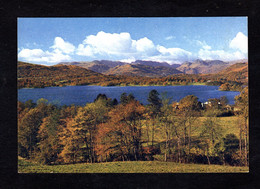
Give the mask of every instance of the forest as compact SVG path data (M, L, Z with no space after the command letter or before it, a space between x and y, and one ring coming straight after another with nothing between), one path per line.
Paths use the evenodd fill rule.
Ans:
M248 166L249 158L248 123L248 87L245 87L238 96L235 97L235 106L230 108L225 97L218 99L209 99L210 104L207 106L202 106L197 97L193 95L189 95L185 97L178 102L169 103L170 99L167 99L165 94L160 95L156 90L151 90L147 98L149 105L144 105L136 100L133 94L122 93L120 99L110 99L104 94L99 94L92 103L88 103L84 106L59 106L51 104L45 99L39 99L36 104L30 100L23 103L18 101L18 156L42 164L50 165L82 163L91 163L133 161L163 161L168 162L204 164L212 164L238 166ZM234 130L228 129L231 123L226 121L224 125L220 125L220 120L226 117L230 117L234 120L236 120L235 124L239 129Z

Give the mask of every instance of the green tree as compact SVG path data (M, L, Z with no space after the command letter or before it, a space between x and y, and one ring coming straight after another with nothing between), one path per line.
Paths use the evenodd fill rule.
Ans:
M126 94L125 92L121 94L120 99L120 103L124 105L127 104L128 100L127 99L127 92Z
M148 107L151 118L152 130L152 134L151 138L152 142L152 148L154 144L155 127L155 124L158 120L159 122L159 116L162 105L162 102L160 98L159 97L159 93L155 90L151 90L149 93L147 101L149 102Z
M155 115L159 113L160 111L161 105L162 107L162 102L160 98L159 97L159 93L155 90L151 90L149 93L147 101L149 102L149 105L148 105L153 115Z
M235 136L237 135L232 134L227 134L224 139L223 137L224 147L224 153L225 159L229 164L233 164L234 156L239 149L239 139Z
M54 163L58 160L58 155L61 151L61 144L60 146L58 135L60 128L59 129L60 123L60 112L57 108L51 115L43 119L43 123L40 125L38 133L39 143L39 150L37 160L44 164L49 164Z
M201 107L201 103L199 102L197 97L193 95L188 95L180 100L177 112L179 118L179 122L182 127L183 131L183 150L186 151L187 154L190 155L191 143L192 132L194 131L196 127L192 127L192 126L197 119L200 114ZM187 146L188 144L188 148L187 150Z
M241 161L244 160L244 165L248 166L248 140L248 127L249 109L248 90L248 86L241 91L240 95L236 96L235 99L235 108L239 109L236 112L240 118L241 122L239 123L240 127L240 135L239 139L240 143L240 157ZM244 144L242 144L242 141L244 141Z
M43 116L42 112L41 112L36 108L29 110L29 112L22 118L21 122L18 122L18 147L19 155L23 156L21 157L32 158L33 156L33 152L37 149L37 145L38 141L37 135L40 124L41 126Z
M221 141L223 133L223 129L222 128L217 122L216 117L213 117L214 115L211 117L207 117L205 121L203 122L202 126L202 130L200 134L200 136L202 140L202 147L208 160L208 164L210 164L210 156L215 156L218 151L216 147L218 147L216 144Z
M170 153L170 141L171 141L174 134L175 124L175 115L172 106L170 105L170 101L171 99L166 97L166 94L163 94L162 97L162 105L161 110L160 121L163 126L163 130L165 134L165 155L164 159L166 162Z

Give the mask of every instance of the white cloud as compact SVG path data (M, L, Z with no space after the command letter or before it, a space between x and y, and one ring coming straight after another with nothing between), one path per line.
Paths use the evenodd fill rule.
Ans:
M56 49L55 50L51 52L47 51L44 52L43 50L39 49L22 49L18 54L18 58L22 59L22 60L30 62L47 63L55 63L63 61L67 61L71 60L71 57L68 55L64 55L60 50Z
M170 40L176 38L173 36L169 36L165 37L165 40Z
M248 37L243 34L242 32L238 32L235 38L232 39L229 45L230 48L237 49L241 51L243 53L247 53L248 51Z
M77 55L86 56L94 57L94 52L93 48L89 47L91 46L85 46L85 48L83 44L79 44L76 52Z
M151 40L146 37L136 40L132 39L130 34L126 32L118 33L108 33L101 31L94 35L90 35L86 37L82 44L78 45L78 47L76 53L77 55L86 56L90 56L101 55L103 56L110 55L128 58L129 57L133 57L137 58L140 57L144 57L154 55L158 52L155 46Z
M233 52L229 52L222 50L216 50L200 49L198 53L198 58L199 58L203 60L219 60L228 61L242 59L246 58L246 56L242 53L239 51Z
M210 47L205 41L202 42L198 40L195 40L198 45L202 47L202 48L206 50L210 50L211 49L211 45Z
M20 51L18 54L18 58L25 61L34 63L42 63L46 64L51 63L57 63L63 61L67 61L71 60L71 57L67 54L72 54L75 50L75 46L68 42L66 42L60 37L56 37L54 40L54 44L49 48L54 49L50 52L51 51L44 51L41 49L31 49L25 48L19 49Z
M76 47L72 44L68 42L66 42L60 37L56 37L54 40L54 45L49 48L57 49L61 50L63 53L70 54L74 52L75 48Z
M133 51L132 48L132 41L131 37L129 33L122 33L118 34L116 33L112 34L110 33L106 33L102 31L101 31L96 34L98 35L91 35L87 36L82 45L85 45L84 48L87 48L96 54L106 55L118 55L128 53Z
M136 51L139 52L143 52L141 53L146 52L144 53L154 52L155 48L155 47L152 41L145 37L143 38L142 38L136 41L137 42L133 41L133 45L134 43L136 47Z
M160 62L177 63L181 63L185 61L188 61L194 59L194 57L192 53L183 49L179 48L166 48L162 46L158 45L157 48L157 49L160 53L159 55L153 56L146 58L146 60L151 60Z
M122 62L129 63L136 61L137 60L133 57L129 57L131 58L123 59L119 60Z
M229 46L231 49L231 51L217 50L212 50L210 46L207 45L205 41L202 42L198 40L196 40L197 45L201 46L202 47L198 52L198 58L199 58L203 60L212 60L216 59L225 61L229 61L234 60L243 59L247 58L247 38L243 33L239 32L238 33L235 38L233 38L229 44ZM232 51L233 48L233 50L235 49L237 51Z

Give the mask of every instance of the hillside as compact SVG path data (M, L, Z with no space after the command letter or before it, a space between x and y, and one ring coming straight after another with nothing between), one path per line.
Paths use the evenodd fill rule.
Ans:
M230 63L225 62L218 60L209 60L205 61L201 60L197 60L193 62L185 62L178 67L176 69L186 74L200 74L200 73L204 74L213 73L217 73L222 70L226 68L232 64Z
M105 60L97 61L99 60L95 60L91 62L85 62L87 61L81 62L62 62L58 64L69 65L73 65L88 69L94 71L94 72L103 73L107 71L111 68L115 67L119 65L122 65L127 64L122 62L116 61L111 61Z
M220 72L216 74L220 78L229 80L234 81L238 81L243 83L246 84L248 83L248 63L246 62L242 63L237 63L228 67Z
M165 62L148 61L139 60L137 60L131 63L132 64L140 64L148 66L156 67L158 66L162 66L170 68L176 68L180 66L180 64L169 64Z
M41 87L50 86L73 85L93 83L96 83L103 80L107 77L99 73L83 68L73 65L64 65L46 66L33 64L22 62L18 62L17 72L18 82L18 87ZM85 78L83 83L83 80L77 78Z
M173 68L171 68L163 66L154 66L156 67L139 64L127 64L125 65L119 66L112 68L106 72L105 73L105 74L110 75L120 75L135 76L154 77L160 77L167 76L181 73L183 73Z
M242 63L237 63L230 66L218 73L223 74L231 74L235 73L240 72L245 76L248 76L248 63L246 62Z
M77 66L73 65L59 65L49 66L39 65L22 62L18 62L18 78L33 77L52 77L61 76L65 74L69 77L77 75L82 76L98 76L101 75L93 71L87 69L83 69Z

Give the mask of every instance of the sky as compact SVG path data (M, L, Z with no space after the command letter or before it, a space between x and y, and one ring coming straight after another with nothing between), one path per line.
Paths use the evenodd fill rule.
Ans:
M197 59L208 60L217 60L230 61L248 58L248 42L247 17L162 17L130 18L124 17L110 18L18 18L18 60L37 64L50 65L54 65L60 62L79 61L106 60L114 60L128 62L132 62L136 60L149 60L161 62L176 63L181 63L187 61L192 61Z

